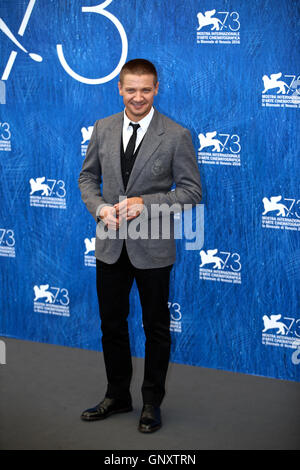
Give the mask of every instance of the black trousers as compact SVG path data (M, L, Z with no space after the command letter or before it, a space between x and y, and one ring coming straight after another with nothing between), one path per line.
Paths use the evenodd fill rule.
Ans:
M171 341L170 332L170 313L168 305L170 273L173 265L161 268L147 269L139 269L133 266L130 262L124 241L123 249L120 256L116 263L108 264L96 259L97 290L101 323L103 352L108 384L106 393L106 397L127 399L131 400L130 391L130 384L132 376L132 367L127 318L129 313L129 296L132 285L135 278L139 294L142 308L143 324L145 335L145 354L144 377L142 388L143 403L152 404L156 406L160 405L165 394L165 381L169 362Z

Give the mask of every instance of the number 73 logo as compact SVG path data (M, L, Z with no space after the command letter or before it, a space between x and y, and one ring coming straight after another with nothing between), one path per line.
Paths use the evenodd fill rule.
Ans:
M95 6L87 7L83 6L81 9L83 13L95 13L104 16L115 25L121 37L122 45L121 57L117 66L111 73L103 77L93 78L89 78L82 76L77 73L69 66L64 54L62 44L57 44L56 49L59 61L66 72L74 79L82 83L93 85L97 85L105 83L111 80L118 75L127 58L128 50L128 42L125 30L119 20L114 15L104 9L114 0L107 0ZM13 43L19 50L27 54L33 61L40 62L44 59L38 54L28 51L16 37L1 17L0 19L0 29ZM29 0L29 2L18 32L19 36L23 37L29 20L36 2L36 0ZM11 71L18 52L12 51L10 55L1 79L4 81L8 80Z

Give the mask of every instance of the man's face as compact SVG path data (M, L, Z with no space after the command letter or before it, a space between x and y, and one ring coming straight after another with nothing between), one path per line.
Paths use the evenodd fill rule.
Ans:
M159 83L157 82L156 87L154 84L154 76L151 74L137 75L128 73L124 75L122 83L118 82L119 92L123 99L127 115L130 120L137 122L144 118L150 111L153 104L154 96L157 95Z

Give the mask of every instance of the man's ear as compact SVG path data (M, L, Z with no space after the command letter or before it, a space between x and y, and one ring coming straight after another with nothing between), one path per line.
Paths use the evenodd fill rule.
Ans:
M155 91L154 94L157 95L158 93L159 86L159 82L158 81L155 87Z
M122 85L120 81L118 83L119 94L122 96L123 96Z

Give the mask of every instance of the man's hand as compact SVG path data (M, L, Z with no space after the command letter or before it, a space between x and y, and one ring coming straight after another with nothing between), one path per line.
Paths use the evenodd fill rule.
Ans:
M144 205L142 197L130 197L132 198L127 198L122 201L121 202L114 205L114 209L116 210L117 217L121 219L123 218L127 220L131 220L135 218L140 215L143 209Z
M110 229L114 229L115 230L119 229L120 223L121 223L121 219L117 214L116 209L112 206L103 206L100 211L99 216L103 221L106 226Z

